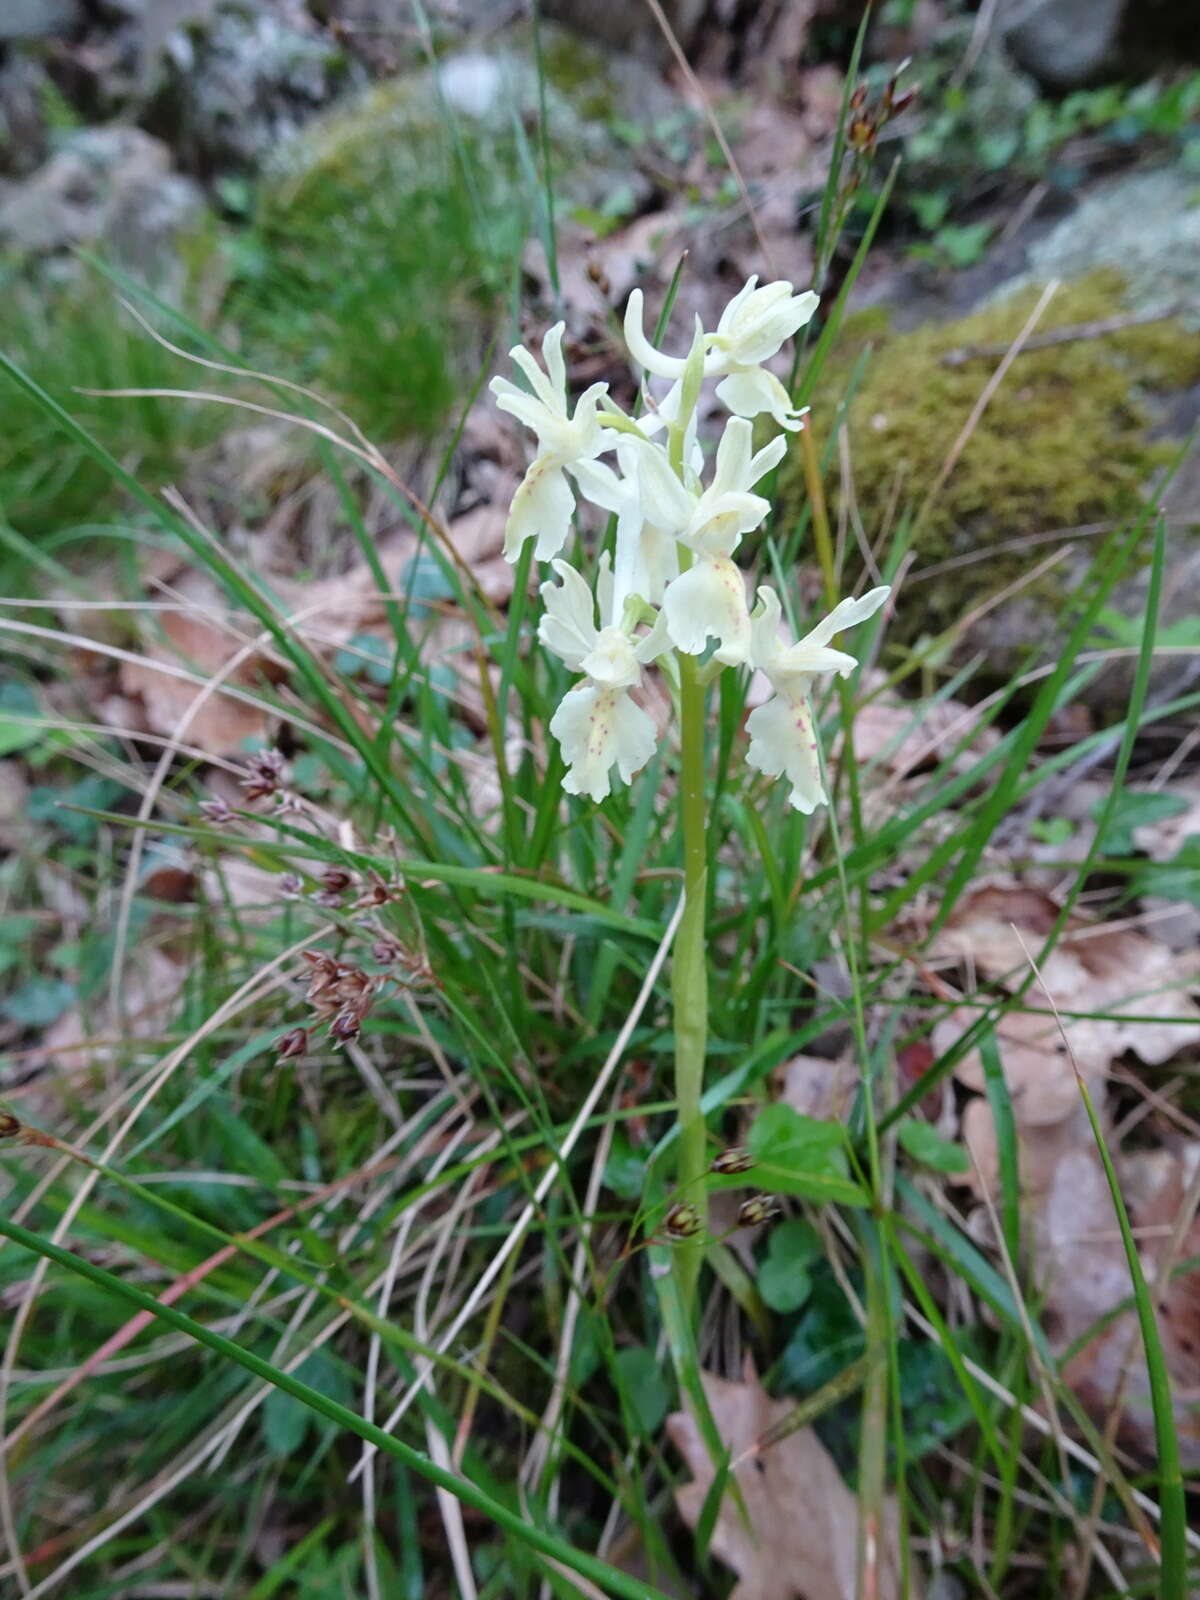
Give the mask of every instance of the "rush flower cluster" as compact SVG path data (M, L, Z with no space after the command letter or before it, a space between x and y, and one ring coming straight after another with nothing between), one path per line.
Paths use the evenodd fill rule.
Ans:
M504 553L514 562L528 540L555 576L542 585L541 643L581 677L562 700L550 724L568 767L563 787L599 802L609 794L614 767L626 783L652 756L657 741L653 721L634 698L645 668L657 661L670 676L673 653L708 657L711 671L744 667L763 671L773 692L748 718L748 762L760 772L789 781L791 804L806 814L826 801L811 706L812 685L822 674L849 674L856 660L830 644L837 633L874 615L891 592L884 586L842 603L797 642L782 637L780 596L762 585L751 610L746 577L734 559L743 538L761 525L771 506L755 489L786 453L789 435L804 424L781 381L765 366L812 316L818 303L814 292L795 294L787 281L760 286L752 276L708 332L697 322L689 351L674 357L655 347L644 333L642 292L631 293L625 319L625 344L643 376L641 414L631 417L613 402L604 383L593 384L570 406L562 346L564 324L552 326L542 342L542 365L521 345L510 353L528 388L498 377L490 384L498 407L516 417L536 435L537 451L511 504ZM562 557L578 496L616 517L615 549L600 556L592 584ZM716 397L730 414L709 468L697 427L697 403L708 380L716 380ZM781 431L758 451L753 448L753 419L766 415ZM650 379L664 380L656 399L650 393Z

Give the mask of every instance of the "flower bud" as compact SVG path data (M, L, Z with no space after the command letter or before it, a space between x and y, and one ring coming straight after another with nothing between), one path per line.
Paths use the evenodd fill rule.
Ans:
M301 1057L307 1053L308 1045L308 1033L304 1027L295 1027L276 1040L275 1050L277 1059L281 1060Z
M249 759L247 769L240 782L248 801L273 795L281 788L286 770L283 755L276 748L254 753Z

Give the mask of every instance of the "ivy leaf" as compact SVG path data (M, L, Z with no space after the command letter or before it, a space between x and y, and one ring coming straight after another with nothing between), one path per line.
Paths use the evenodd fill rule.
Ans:
M647 1346L635 1346L620 1349L615 1356L616 1376L622 1402L633 1432L645 1438L654 1437L665 1418L671 1399L671 1390L660 1363Z
M635 1201L641 1197L645 1185L646 1165L644 1158L635 1150L624 1129L618 1129L614 1134L608 1159L605 1164L603 1178L604 1186L624 1200Z
M285 1458L295 1454L304 1441L311 1426L319 1425L327 1432L331 1424L321 1424L321 1419L305 1405L279 1389L273 1388L263 1403L262 1416L263 1435L268 1451L277 1458ZM347 1406L352 1400L351 1387L342 1370L329 1359L319 1354L309 1358L299 1366L295 1375L329 1398Z
M76 1000L76 990L72 985L60 980L42 977L33 977L17 989L4 1000L0 1010L6 1019L22 1027L45 1027L57 1020Z
M1189 801L1182 796L1163 792L1133 792L1125 790L1118 794L1109 824L1102 842L1105 855L1117 857L1132 856L1136 850L1133 834L1133 829L1166 819L1187 809ZM1098 820L1107 801L1098 801L1092 809L1093 818Z
M762 1299L771 1309L781 1313L795 1311L807 1301L812 1289L812 1279L807 1267L821 1254L821 1243L815 1229L803 1219L793 1218L779 1223L770 1234L766 1257L758 1267L757 1284Z
M1181 900L1200 907L1200 835L1190 835L1171 860L1146 866L1137 876L1135 882L1136 891L1141 894L1153 894L1169 900Z
M919 1163L939 1172L950 1174L966 1172L969 1168L969 1157L961 1145L943 1139L929 1122L906 1117L897 1126L897 1138L902 1148Z
M748 1144L755 1165L745 1174L713 1177L710 1182L712 1188L753 1187L769 1193L794 1195L816 1201L865 1206L870 1200L864 1188L849 1177L846 1132L840 1123L807 1117L781 1102L763 1108L750 1129Z

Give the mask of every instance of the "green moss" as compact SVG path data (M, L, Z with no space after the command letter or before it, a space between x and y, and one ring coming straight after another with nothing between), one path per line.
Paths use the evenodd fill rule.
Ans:
M614 81L614 71L611 55L579 36L557 28L545 28L542 35L542 62L547 83L566 97L581 117L598 122L608 122L623 110Z
M179 475L191 459L229 423L215 408L190 405L170 398L113 399L104 390L172 388L180 385L182 364L119 308L111 284L79 273L57 287L14 280L0 297L0 347L151 490ZM111 477L85 447L49 429L43 411L17 384L0 383L0 518L28 539L38 542L81 523L103 523L118 500ZM201 235L178 246L182 257L194 249L198 260L206 260L211 238ZM4 566L3 580L24 587L24 577ZM180 296L192 309L199 290L189 285Z
M897 334L881 324L877 309L849 320L836 357L823 374L814 403L818 419L830 418L845 395L854 365L869 351L869 364L847 412L855 498L868 535L875 536L893 507L925 508L914 539L921 567L1032 534L1122 518L1138 508L1146 479L1175 453L1170 445L1150 441L1152 398L1200 382L1200 341L1176 320L1166 320L1018 354L934 501L924 505L956 439L1000 359L996 354L947 365L946 354L966 348L1007 346L1021 331L1039 294L1032 289L957 321ZM1029 554L1018 550L960 569L942 594L937 584L923 585L920 632L936 631L961 615L965 600L996 591L1029 569ZM1122 313L1122 285L1114 273L1098 273L1058 290L1037 331L1090 324ZM803 494L797 465L785 483L783 505L799 505Z
M256 362L315 386L345 406L375 439L437 432L478 362L484 324L520 242L523 213L512 203L515 156L509 140L487 141L465 134L457 143L428 77L379 85L353 105L317 122L292 146L260 188L251 227L239 242L227 312Z

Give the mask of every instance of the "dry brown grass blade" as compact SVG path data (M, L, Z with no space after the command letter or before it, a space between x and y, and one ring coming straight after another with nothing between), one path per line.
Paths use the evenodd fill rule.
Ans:
M755 207L735 157L709 99L687 59L686 55L658 0L644 0L653 15L682 74L701 108L738 188L741 199L754 232L766 268L773 278L776 274L772 254L759 225Z
M1058 280L1052 280L1046 287L1026 321L981 392L926 497L915 520L915 526L920 527L949 477L987 408L1013 362L1032 334L1059 286Z

